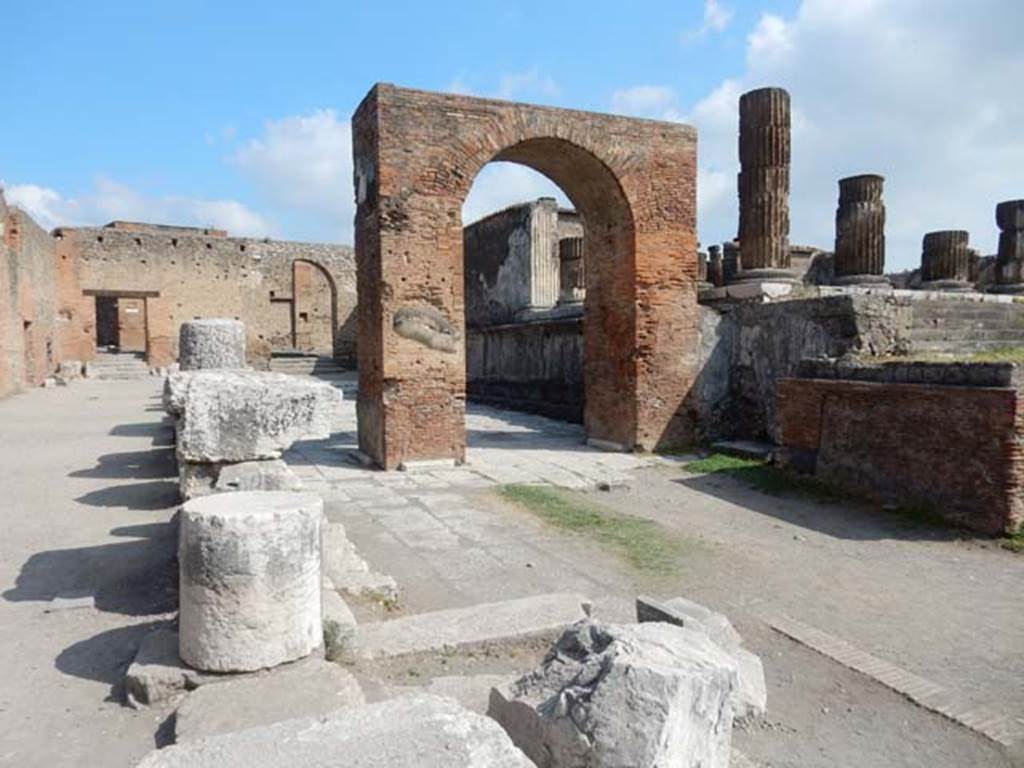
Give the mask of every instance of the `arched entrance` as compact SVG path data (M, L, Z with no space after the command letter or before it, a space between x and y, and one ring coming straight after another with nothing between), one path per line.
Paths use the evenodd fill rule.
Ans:
M291 346L296 351L333 357L336 351L338 328L338 310L337 289L331 274L319 263L306 259L296 259L292 266L292 289Z
M419 460L465 457L464 405L465 399L462 203L476 174L491 159L522 163L548 176L565 191L585 220L587 293L584 322L585 429L590 440L626 450L654 448L659 442L685 440L685 420L675 416L694 378L697 310L694 284L697 274L695 219L696 136L688 126L416 91L377 84L360 105L353 120L355 182L360 388L358 407L360 449L384 469Z

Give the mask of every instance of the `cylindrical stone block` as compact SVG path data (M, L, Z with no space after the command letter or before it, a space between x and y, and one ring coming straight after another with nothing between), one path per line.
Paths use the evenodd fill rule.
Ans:
M182 660L196 669L215 672L240 672L266 668L305 657L322 643L321 606L321 525L324 504L317 495L286 492L252 491L218 494L188 501L182 508L180 516L179 550L180 586L179 651Z
M559 273L560 287L558 304L578 304L584 301L586 292L584 265L584 239L580 237L562 238L559 242Z
M835 275L837 283L865 283L884 281L885 239L885 209L882 198L884 177L876 175L859 175L839 180L839 200L836 216L835 259Z
M739 104L739 151L741 170L738 176L739 216L738 237L743 255L743 270L734 279L777 279L790 267L789 236L790 97L783 88L762 88L742 94Z
M996 284L994 291L1008 293L1024 293L1024 200L1013 200L999 203L996 208L996 222L1000 230L996 268Z
M969 233L965 231L937 231L928 233L923 237L921 275L924 289L941 290L965 290L969 289L970 266L969 243Z
M723 260L721 246L717 245L709 246L707 280L714 286L719 287L724 285Z
M742 270L742 262L739 244L735 241L732 241L723 243L723 272L724 280L727 284L737 279Z
M226 319L202 319L182 323L179 338L179 361L181 370L224 369L238 369L246 367L246 337L244 324L238 320Z

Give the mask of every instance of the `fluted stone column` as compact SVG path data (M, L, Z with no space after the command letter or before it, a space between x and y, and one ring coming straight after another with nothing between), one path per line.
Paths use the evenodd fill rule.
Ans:
M558 304L563 305L579 304L584 301L586 292L584 265L584 239L580 237L562 238L559 242L559 280L560 286Z
M724 285L723 261L721 245L711 245L708 250L708 262L707 279L713 286L718 287Z
M991 290L1002 293L1024 293L1024 200L1013 200L999 203L996 208L996 221L1000 231L998 251L996 262L996 285Z
M723 244L723 274L725 283L731 283L736 281L742 271L741 257L739 244L735 241L731 241Z
M835 259L835 283L839 285L889 283L884 274L885 252L885 209L882 199L884 177L876 175L859 175L839 180L839 201L836 214Z
M741 167L738 179L739 205L739 242L742 253L742 270L735 279L745 281L793 280L794 276L790 270L789 239L790 139L790 98L788 92L779 88L762 88L742 94L739 104L739 152Z
M923 239L921 272L922 280L921 288L925 290L956 291L969 291L971 287L969 280L970 274L969 233L965 231L934 231L926 234Z

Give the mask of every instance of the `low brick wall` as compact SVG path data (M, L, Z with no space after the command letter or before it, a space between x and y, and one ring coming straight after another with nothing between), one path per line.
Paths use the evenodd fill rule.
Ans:
M926 507L948 519L985 533L997 534L1019 530L1024 524L1024 451L1020 442L1024 431L1024 410L1016 388L792 378L778 382L777 409L782 444L791 466L811 472L824 481L884 503Z

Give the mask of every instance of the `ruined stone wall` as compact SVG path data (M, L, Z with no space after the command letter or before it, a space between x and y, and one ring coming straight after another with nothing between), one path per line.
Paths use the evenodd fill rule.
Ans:
M529 305L530 297L530 225L533 213L530 205L516 205L494 213L464 228L463 232L465 265L464 278L466 323L469 328L513 322L517 311Z
M977 530L995 535L1020 529L1024 523L1024 450L1020 447L1024 428L1024 404L1016 388L930 384L884 383L838 379L784 379L778 386L778 413L781 441L790 462L822 479L857 494L910 508L922 507Z
M729 436L777 440L776 387L778 380L794 375L803 360L813 357L839 357L852 354L873 356L905 354L910 344L911 312L909 302L882 295L851 294L765 303L748 303L716 308L702 308L700 372L687 400L687 413L700 440Z
M246 323L250 354L255 365L263 364L273 350L293 347L293 313L295 349L331 355L331 324L337 327L333 356L349 364L355 357L355 269L350 247L227 237L218 232L138 225L130 227L79 228L58 230L59 253L71 266L81 290L62 294L62 308L77 329L68 347L78 346L81 359L91 358L95 348L95 292L126 293L131 300L145 297L146 349L151 367L165 365L177 358L177 331L183 321L205 317L230 317ZM336 304L330 307L327 273L337 289Z
M0 397L25 387L37 386L54 371L61 357L59 346L59 327L62 321L58 313L56 300L58 273L54 244L48 233L36 224L28 215L16 208L8 208L0 196L0 219L2 230L0 249L0 363Z
M464 285L467 327L480 327L513 322L522 317L525 311L546 309L554 306L559 299L560 276L559 242L564 238L583 237L583 225L579 215L573 210L559 209L553 198L541 198L535 201L513 206L491 214L465 227L463 231L463 246L465 262Z
M467 335L467 394L470 400L507 408L538 413L554 418L581 423L583 416L583 386L582 315L567 317L470 329Z

